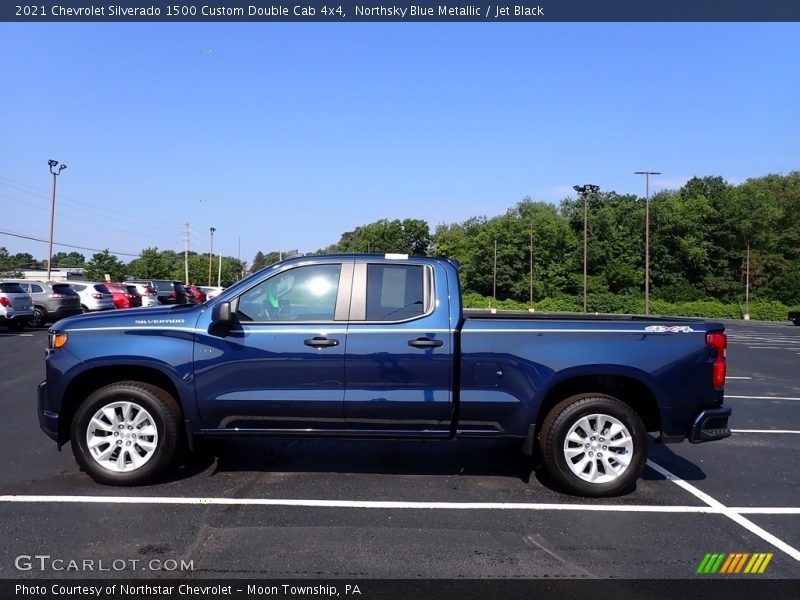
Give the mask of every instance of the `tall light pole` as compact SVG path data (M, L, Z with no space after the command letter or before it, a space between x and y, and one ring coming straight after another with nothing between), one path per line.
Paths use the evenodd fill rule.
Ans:
M584 207L584 240L583 263L583 312L586 313L587 311L588 263L588 197L592 194L596 194L599 190L599 186L592 184L586 184L582 186L575 185L573 188L583 199Z
M216 230L214 227L210 227L210 242L209 263L208 286L211 287L212 275L212 268L213 246L214 234Z
M634 173L638 175L645 175L646 179L646 205L645 242L645 315L649 315L649 285L650 281L649 272L649 232L650 228L649 207L649 180L651 175L660 175L662 172L644 171L639 171Z
M48 252L47 265L47 281L50 281L51 277L51 267L53 252L54 215L55 213L56 187L56 177L68 166L64 164L59 165L59 161L51 159L47 161L52 175L52 192L51 205L50 226ZM57 166L59 170L55 170Z

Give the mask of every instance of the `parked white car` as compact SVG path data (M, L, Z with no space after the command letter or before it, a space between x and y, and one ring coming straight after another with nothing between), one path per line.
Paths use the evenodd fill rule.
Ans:
M197 286L205 293L208 300L212 299L219 295L225 288L221 287L213 286Z
M141 295L142 301L142 307L159 306L157 290L152 285L146 282L142 282L126 281L125 284L135 286L137 292Z
M107 310L116 308L113 302L113 295L103 282L70 282L70 284L79 295L81 299L81 306L84 312Z
M5 326L12 330L21 330L26 326L34 314L34 309L32 297L18 283L11 281L0 280L0 324Z

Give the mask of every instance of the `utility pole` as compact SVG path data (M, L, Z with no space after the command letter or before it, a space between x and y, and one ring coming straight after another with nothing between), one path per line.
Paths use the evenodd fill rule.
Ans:
M52 181L52 193L51 204L50 227L47 263L47 281L51 281L51 273L53 250L54 216L55 212L56 190L56 178L63 170L67 168L67 165L61 164L56 160L50 159L48 163L50 171L53 176ZM58 165L58 171L54 170Z
M210 226L210 242L209 263L208 286L211 287L212 275L212 267L213 249L213 245L214 235L216 228Z
M583 264L583 313L587 312L588 267L588 195L595 194L599 191L599 186L592 184L586 184L582 186L573 186L573 189L582 197L584 205L584 218L583 231L584 235Z
M645 242L645 315L649 315L649 285L650 281L649 272L649 232L650 228L649 209L649 180L651 175L660 175L660 172L644 171L639 171L634 173L638 175L645 175L646 179L646 207Z
M190 224L185 222L184 241L184 247L185 269L185 283L189 285L189 276L188 255L190 240Z
M495 238L494 243L494 249L493 272L493 300L496 304L496 284L497 262L497 241Z
M750 244L749 240L747 244L746 265L746 290L745 309L744 320L750 320L749 307L749 284L750 262Z
M219 257L218 276L218 280L217 287L221 287L221 276L222 260L222 256L220 251Z
M529 280L530 294L529 302L530 304L530 308L533 308L533 224L531 221L530 226L530 276Z

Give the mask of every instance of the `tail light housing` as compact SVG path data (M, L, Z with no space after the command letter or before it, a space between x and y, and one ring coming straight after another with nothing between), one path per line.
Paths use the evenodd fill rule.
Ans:
M91 294L91 297L95 299L102 299L103 297L103 295L99 293L95 293Z
M11 304L10 300L6 297L0 297L0 305L1 305L5 307L9 307L12 305Z
M724 387L726 372L726 357L727 337L725 333L721 332L711 332L706 335L706 344L715 351L715 355L712 372L712 383L715 388L720 388Z

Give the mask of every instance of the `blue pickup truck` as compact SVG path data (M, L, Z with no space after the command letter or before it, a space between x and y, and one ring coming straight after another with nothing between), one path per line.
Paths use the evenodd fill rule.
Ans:
M490 312L462 310L457 264L445 259L396 255L334 255L291 258L267 267L202 304L147 308L79 316L57 322L49 332L45 380L37 389L40 426L60 446L70 441L79 466L99 483L134 486L160 477L200 437L236 436L416 438L423 439L485 438L518 440L524 452L539 455L546 470L566 492L602 497L629 490L645 469L649 431L661 442L703 442L727 437L730 408L723 407L726 343L723 325L698 319Z

